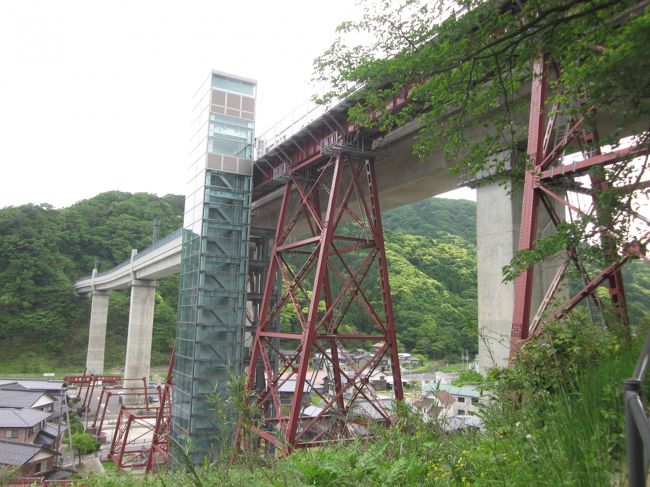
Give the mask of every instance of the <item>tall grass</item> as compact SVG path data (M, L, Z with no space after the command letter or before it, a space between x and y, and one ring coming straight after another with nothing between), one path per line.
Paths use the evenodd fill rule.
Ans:
M267 467L257 464L229 465L222 463L207 464L197 470L202 485L291 486L319 485L328 486L432 485L437 486L605 486L614 484L622 475L624 460L624 412L621 394L622 380L632 373L637 354L636 350L614 346L608 338L607 343L592 343L594 354L571 345L578 361L593 360L590 366L575 367L570 360L553 362L553 367L560 365L567 368L565 380L556 379L542 387L543 376L531 381L535 385L526 391L513 389L512 384L526 384L514 381L485 412L486 431L463 431L451 434L444 433L437 424L424 422L407 409L400 411L394 428L377 430L377 438L338 446L299 451L287 458L271 459ZM182 471L139 480L137 485L197 485L196 479ZM132 478L118 477L113 479L99 478L89 481L88 485L135 485ZM562 331L560 344L585 344L584 337L570 338ZM525 378L529 373L547 374L543 371L515 370L511 372Z

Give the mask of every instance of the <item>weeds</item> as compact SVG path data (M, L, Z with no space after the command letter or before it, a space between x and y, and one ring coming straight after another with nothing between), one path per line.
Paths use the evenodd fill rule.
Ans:
M346 444L298 451L286 458L267 458L267 463L256 453L230 464L225 455L188 473L181 471L146 479L141 485L303 486L310 485L346 487L395 485L476 486L536 486L559 485L594 486L611 485L621 473L624 452L623 421L624 416L620 392L622 380L633 371L636 354L610 334L582 325L579 320L553 326L535 342L528 345L519 357L519 363L510 369L490 376L495 400L481 411L486 429L446 433L434 422L426 422L410 408L397 406L392 428L374 426L373 438L361 439ZM246 404L245 389L239 388L235 379L229 398L220 404L228 414ZM256 414L251 410L244 417L247 422ZM136 485L111 482L95 485Z

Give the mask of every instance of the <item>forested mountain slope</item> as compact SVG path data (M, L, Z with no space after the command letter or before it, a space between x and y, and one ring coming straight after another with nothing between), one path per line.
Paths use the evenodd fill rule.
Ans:
M142 249L151 244L153 218L160 217L160 235L164 236L181 226L183 197L175 195L158 196L141 193L132 194L114 191L102 194L63 209L55 209L47 205L0 208L0 370L17 372L40 371L47 367L82 369L85 360L90 304L89 298L74 296L73 287L74 280L90 273L97 258L100 270L106 270L128 258L132 248ZM435 358L458 358L465 350L475 354L477 344L475 202L432 198L384 213L386 244L398 337L402 349ZM178 289L176 276L162 280L158 285L154 324L153 361L162 364L168 360L174 334ZM123 365L128 319L129 291L111 292L107 339L107 366ZM627 271L632 314L641 314L648 299L649 273ZM364 327L362 318L351 313L347 325L360 330ZM369 290L370 299L378 299L378 293Z
M89 299L75 296L72 283L79 277L90 274L96 259L100 270L107 269L129 257L132 247L141 249L151 244L153 218L160 217L160 234L164 235L181 226L183 197L169 194L161 198L142 193L107 192L63 209L55 209L47 205L27 205L0 209L0 351L0 369L18 372L34 370L47 366L63 368L84 366L90 303ZM128 318L128 291L116 291L111 294L108 330L108 363L119 363L123 356ZM176 314L177 284L173 279L159 284L156 311L156 347L168 355L170 348L161 337L161 327L167 330L162 335L167 336L173 329Z

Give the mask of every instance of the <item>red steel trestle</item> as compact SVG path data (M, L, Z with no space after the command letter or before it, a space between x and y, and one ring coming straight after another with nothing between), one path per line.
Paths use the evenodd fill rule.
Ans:
M248 373L247 389L256 393L256 413L252 423L239 426L284 451L348 439L369 433L369 422L390 423L393 398L379 398L371 384L371 378L381 367L392 370L395 400L403 398L394 322L373 160L339 152L319 167L289 174L285 183L274 243L261 305L259 326L255 334ZM364 316L362 329L353 329L345 319L352 314ZM351 353L362 348L373 349L362 361L352 360ZM241 448L246 448L242 433L237 436ZM279 279L282 290L273 289Z
M612 227L615 218L598 204L600 195L611 187L608 177L608 167L618 163L629 164L635 157L648 156L647 144L635 142L626 147L605 153L601 152L596 129L587 126L585 119L567 120L566 129L560 124L561 107L557 104L551 107L548 101L548 71L551 64L544 54L535 64L532 84L527 154L528 162L525 175L519 245L519 250L533 250L537 236L538 212L544 207L556 225L563 221L552 204L559 203L585 221L595 221L593 233L599 236L604 258L604 270L591 278L578 258L577 248L568 248L566 257L533 319L531 313L534 267L529 267L515 280L515 297L511 335L511 358L522 341L541 331L543 327L542 317L549 307L569 262L573 261L582 277L583 287L565 303L559 305L545 320L561 318L584 299L589 298L599 305L596 289L601 285L607 286L614 311L622 324L627 325L627 319L621 267L629 259L640 258L646 261L645 248L650 239L650 221L632 211L628 217L635 218L641 223L636 228L636 234L618 235ZM569 200L571 191L591 195L592 207L589 211L583 211ZM635 181L623 188L630 194L647 187L648 183L642 177L646 164L642 164ZM577 145L582 155L582 161L573 157L570 162L564 159L565 150L572 144ZM589 187L585 187L576 178L589 175ZM556 143L550 143L554 134Z

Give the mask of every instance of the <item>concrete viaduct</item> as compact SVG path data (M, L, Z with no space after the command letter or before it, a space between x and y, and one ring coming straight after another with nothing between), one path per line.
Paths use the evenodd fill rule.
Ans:
M125 369L125 378L149 377L156 279L179 273L181 259L182 233L180 229L140 252L133 250L131 258L112 269L80 279L75 284L75 292L92 297L88 351L86 367L89 374L102 374L104 365L104 351L109 295L111 290L131 287L131 296ZM518 244L521 200L516 194L511 197L505 187L493 184L478 186L477 191L478 300L479 361L482 371L494 365L505 365L508 361L515 285L502 283L501 269L513 256ZM375 150L377 179L381 209L388 210L456 189L465 182L456 175L450 175L449 170L454 164L440 150L422 161L412 154L413 138L418 129L417 120L382 137ZM263 168L269 155L282 152L296 144L297 139L331 126L349 106L344 101L328 110L315 111L277 134L259 151L253 166ZM252 228L273 228L278 214L281 192L268 184L257 191L257 181L253 191ZM554 276L556 264L552 262L537 270L534 289L533 309L543 300L543 291ZM547 221L541 221L539 235L545 234L553 226ZM499 154L501 158L509 159L509 154Z

